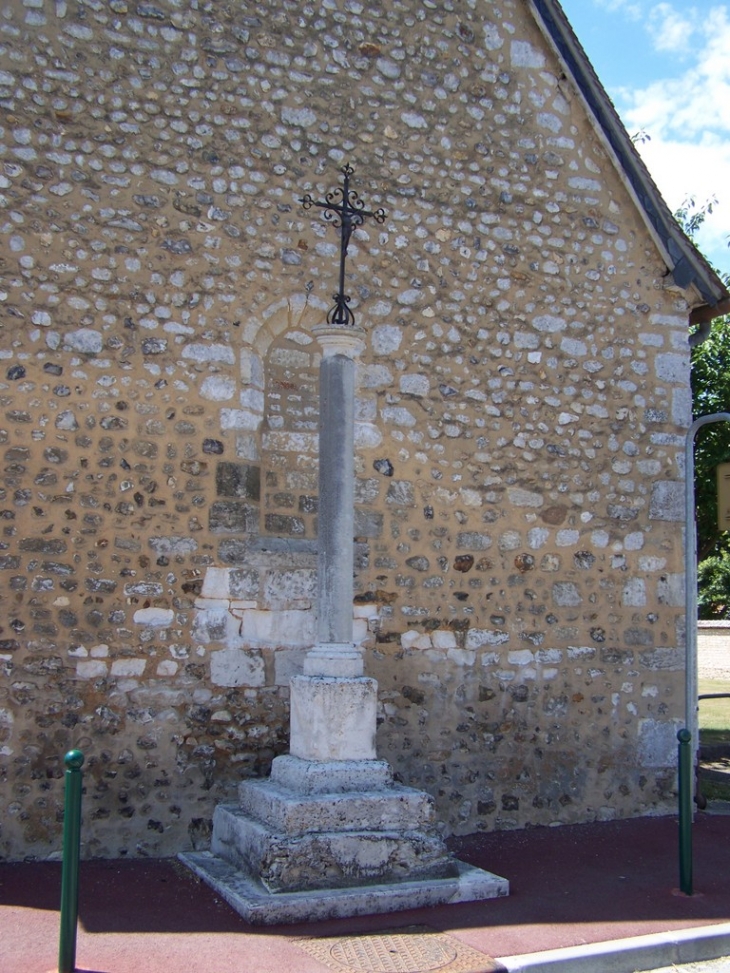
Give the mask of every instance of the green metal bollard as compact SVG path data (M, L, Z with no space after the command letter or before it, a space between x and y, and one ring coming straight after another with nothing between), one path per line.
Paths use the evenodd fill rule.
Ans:
M74 973L75 969L78 913L78 891L80 847L82 768L84 756L80 750L71 750L63 757L66 766L65 781L65 793L60 921L58 973Z
M678 751L679 779L679 848L680 870L680 889L683 894L693 895L693 873L692 828L693 810L692 801L693 769L692 765L691 734L687 728L678 731L677 737L679 742Z

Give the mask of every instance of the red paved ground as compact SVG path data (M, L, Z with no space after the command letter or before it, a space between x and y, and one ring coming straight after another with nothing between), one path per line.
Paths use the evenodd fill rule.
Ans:
M82 863L77 968L97 973L325 973L327 969L296 946L295 937L305 935L346 935L410 925L426 925L449 934L492 956L504 956L730 921L730 818L699 814L693 830L695 897L678 895L678 827L673 817L470 836L449 842L459 857L509 878L512 892L507 899L305 925L272 927L250 927L213 893L174 861L95 861ZM43 973L57 968L60 865L44 862L0 864L0 973Z

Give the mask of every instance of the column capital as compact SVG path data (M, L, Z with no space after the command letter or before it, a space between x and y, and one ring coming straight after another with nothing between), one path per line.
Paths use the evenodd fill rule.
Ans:
M354 360L362 354L365 346L365 331L358 326L340 327L329 325L320 325L313 328L313 334L320 344L324 359L337 355L341 355Z

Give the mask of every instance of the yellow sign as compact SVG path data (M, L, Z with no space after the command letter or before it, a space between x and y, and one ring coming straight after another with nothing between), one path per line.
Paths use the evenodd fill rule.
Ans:
M718 526L721 531L730 531L730 463L724 463L717 466L718 521Z

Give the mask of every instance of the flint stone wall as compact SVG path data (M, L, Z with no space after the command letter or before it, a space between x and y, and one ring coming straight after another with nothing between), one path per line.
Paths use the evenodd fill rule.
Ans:
M311 334L332 302L338 254L336 233L298 200L337 187L341 165L354 164L354 186L369 206L387 208L387 222L357 229L350 246L348 288L369 340L357 373L356 636L380 688L378 746L401 780L432 792L444 831L458 833L668 812L673 806L675 733L683 706L682 450L689 414L687 308L575 93L523 2L277 2L237 3L113 0L5 0L0 11L0 473L0 857L57 854L62 820L62 756L72 745L86 752L85 855L166 855L208 842L212 810L244 777L262 775L288 744L288 684L313 636L316 595L317 350Z

